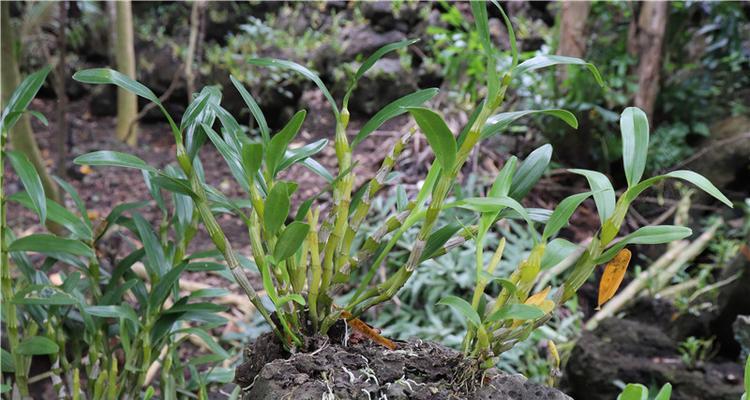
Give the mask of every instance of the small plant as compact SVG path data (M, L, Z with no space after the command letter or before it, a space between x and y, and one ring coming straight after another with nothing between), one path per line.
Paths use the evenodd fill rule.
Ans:
M144 201L117 205L102 221L92 221L83 202L71 185L60 179L56 180L76 205L75 213L47 198L37 172L23 153L4 149L8 132L22 113L29 112L46 124L44 115L26 109L48 75L49 67L27 77L14 92L2 114L2 155L0 165L6 156L26 190L7 197L2 195L2 311L8 342L1 355L3 372L15 375L14 383L1 383L0 392L13 392L13 398L28 398L30 382L50 379L55 392L62 398L119 399L149 398L157 386L165 399L174 399L178 391L197 393L199 398L206 399L210 383L229 383L233 378L232 370L215 365L231 356L211 337L210 329L227 323L218 313L227 307L212 303L211 299L227 293L224 289L206 289L181 296L178 281L183 271L208 271L223 267L216 263L200 261L212 252L187 254L187 248L197 231L197 223L189 197L172 196L172 206L168 207L157 185L179 185L181 174L171 167L159 174L145 170L144 178L163 216L157 233L137 210L149 203ZM36 213L42 226L49 220L61 227L62 234L37 233L17 239L6 223L6 201L16 202ZM122 259L107 253L103 244L115 231L121 231L132 251ZM181 345L190 336L198 338L210 349L208 353L188 361L180 358ZM33 357L48 357L52 367L38 376L28 376ZM145 277L135 272L134 265L141 261L145 267ZM11 275L11 259L18 272ZM130 240L128 233L138 241Z
M679 344L679 348L678 348L682 361L690 368L696 368L700 363L709 359L713 355L713 346L714 338L702 339L690 336Z
M628 384L618 396L616 400L647 400L652 399L649 395L649 390L646 386L639 384ZM672 392L672 387L670 383L666 383L661 388L657 394L653 398L653 400L670 400Z

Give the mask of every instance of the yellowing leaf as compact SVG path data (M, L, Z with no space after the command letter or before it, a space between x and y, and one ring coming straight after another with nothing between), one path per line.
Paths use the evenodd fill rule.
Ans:
M527 298L524 304L538 307L540 309L546 314L552 311L555 305L554 301L550 300L546 298L552 288L549 286L543 290ZM523 321L518 320L514 320L512 327L513 328L520 326Z
M617 255L606 265L599 287L598 304L597 309L613 297L620 285L623 279L631 258L631 253L628 249L624 248L617 253Z
M548 350L553 366L555 369L559 369L560 365L560 358L559 353L555 344L552 340L548 340L547 343Z
M93 173L93 169L88 165L82 165L79 169L80 173L87 175Z

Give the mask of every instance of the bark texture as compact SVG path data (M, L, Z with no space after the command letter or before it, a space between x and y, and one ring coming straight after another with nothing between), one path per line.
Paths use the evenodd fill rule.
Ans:
M557 55L567 56L581 58L585 55L587 49L586 32L586 23L591 7L591 3L587 1L566 1L561 4L559 42L558 44ZM561 82L566 79L567 73L566 69L561 69L558 74L558 78Z
M28 114L23 114L9 133L10 141L12 148L25 154L35 167L41 179L47 197L59 202L59 192L57 186L48 173L32 130ZM10 17L9 2L2 2L0 6L1 10L0 33L1 39L1 81L2 104L5 105L15 89L20 83L21 79L15 52L13 50L16 42L15 33L10 23Z
M135 80L135 57L133 39L133 24L131 4L130 0L115 1L116 21L115 25L117 34L116 47L116 59L117 69L122 73ZM116 132L117 138L132 146L136 145L137 141L137 126L136 122L137 114L137 96L121 88L118 88L117 101L117 121Z
M628 48L631 53L639 59L638 69L639 85L634 101L634 105L642 109L651 121L655 104L659 91L663 47L669 10L669 3L660 1L642 2L637 18L631 23Z

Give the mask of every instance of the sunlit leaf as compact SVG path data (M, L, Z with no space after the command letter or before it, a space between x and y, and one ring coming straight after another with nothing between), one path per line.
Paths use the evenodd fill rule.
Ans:
M601 86L606 86L597 68L592 64L577 58L557 55L538 55L518 65L513 71L514 75L519 75L531 71L555 65L578 65L586 67L591 73L599 84Z

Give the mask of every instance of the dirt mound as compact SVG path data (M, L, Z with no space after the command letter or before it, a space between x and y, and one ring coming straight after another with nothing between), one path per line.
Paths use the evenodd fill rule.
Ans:
M318 350L286 356L270 334L260 337L255 343L246 349L245 363L236 370L236 382L243 387L244 398L256 400L271 399L375 399L379 398L398 399L431 399L522 400L529 399L564 400L570 398L561 392L528 381L520 375L505 375L493 370L488 371L484 384L473 391L453 383L453 377L462 369L467 368L468 362L461 353L433 342L414 340L398 343L399 349L392 351L366 341L345 345L320 343Z

